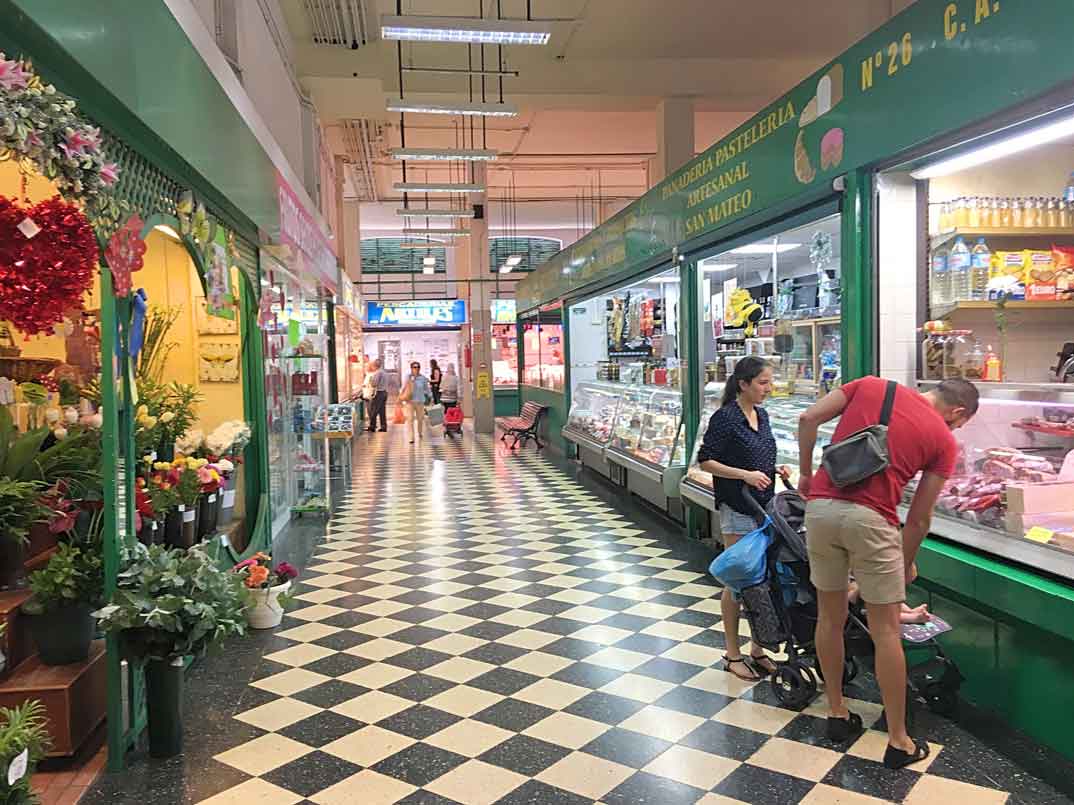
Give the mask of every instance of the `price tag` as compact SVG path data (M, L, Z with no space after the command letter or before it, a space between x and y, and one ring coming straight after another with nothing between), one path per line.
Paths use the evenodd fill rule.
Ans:
M1045 528L1041 526L1034 526L1025 533L1025 538L1038 543L1045 544L1049 542L1054 535L1054 531Z
M7 779L9 787L13 786L26 775L28 767L28 749L25 749L12 760L8 768Z

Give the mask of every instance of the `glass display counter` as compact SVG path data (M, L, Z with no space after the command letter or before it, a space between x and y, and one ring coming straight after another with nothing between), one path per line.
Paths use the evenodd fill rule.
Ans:
M679 498L679 482L685 470L682 419L682 394L676 390L649 386L623 386L619 409L605 456L608 461L620 468L622 481L631 491L663 509L669 508L669 498Z
M797 437L798 417L815 401L812 395L769 397L764 406L769 415L770 426L777 443L777 465L786 465L791 469L791 482L797 484L799 462ZM709 420L719 407L723 391L723 384L710 383L705 387L703 399L703 415L692 450L688 467L681 485L681 493L684 498L711 511L715 511L712 475L699 467L698 455ZM814 467L820 467L822 448L831 442L838 420L821 425L814 451Z
M1074 387L1063 384L977 384L982 396L979 412L969 424L954 432L961 449L955 475L945 484L932 523L932 534L1074 580ZM908 506L916 484L908 485L903 502ZM921 383L922 391L932 384Z
M616 420L623 388L614 384L598 383L580 383L573 391L566 425L563 430L564 437L578 444L586 444L593 448L602 449L609 443Z

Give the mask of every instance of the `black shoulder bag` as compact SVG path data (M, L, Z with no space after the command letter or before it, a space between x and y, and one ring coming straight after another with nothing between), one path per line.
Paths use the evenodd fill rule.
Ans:
M879 423L860 430L840 441L824 448L821 463L835 486L841 488L855 485L889 467L888 436L888 426L892 412L898 384L893 381L888 381Z

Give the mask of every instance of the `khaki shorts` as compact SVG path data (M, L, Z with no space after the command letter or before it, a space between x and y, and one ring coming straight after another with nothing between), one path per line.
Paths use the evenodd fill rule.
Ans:
M808 501L805 519L812 582L819 591L832 592L847 589L849 574L853 572L865 603L884 604L904 602L906 595L905 568L901 532L881 515L868 507L845 501L826 499L817 499Z

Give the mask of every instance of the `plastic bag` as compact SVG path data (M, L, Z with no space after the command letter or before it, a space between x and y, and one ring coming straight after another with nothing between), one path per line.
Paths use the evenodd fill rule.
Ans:
M735 592L740 592L744 589L762 583L766 576L766 553L772 542L770 531L771 519L767 517L763 524L758 528L744 536L737 542L714 559L709 568L710 574L718 581Z
M392 423L398 425L405 424L406 421L402 404L397 404L395 408L394 414L392 419Z
M434 405L426 409L426 415L429 426L433 427L441 425L444 420L444 409L440 404Z

